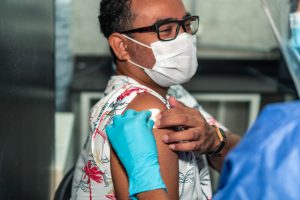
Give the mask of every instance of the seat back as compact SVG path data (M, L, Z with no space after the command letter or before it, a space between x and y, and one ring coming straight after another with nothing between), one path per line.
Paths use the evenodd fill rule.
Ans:
M70 200L71 195L72 183L73 180L74 170L75 167L72 167L66 174L61 182L58 187L55 193L54 200Z

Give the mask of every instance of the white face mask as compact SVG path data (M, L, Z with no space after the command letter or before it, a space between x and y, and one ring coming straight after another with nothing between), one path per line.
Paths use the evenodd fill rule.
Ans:
M193 76L196 72L198 65L197 59L196 36L187 33L183 33L178 35L176 39L169 41L157 41L151 44L151 47L135 40L125 35L124 36L132 41L141 45L148 48L152 49L153 53L155 57L156 61L152 69L146 68L132 61L128 60L132 64L143 69L148 76L155 82L159 85L163 87L169 87L172 85L181 84L189 81Z

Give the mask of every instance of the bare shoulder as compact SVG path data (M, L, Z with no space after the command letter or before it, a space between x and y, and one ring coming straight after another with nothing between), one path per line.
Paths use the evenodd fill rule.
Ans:
M138 111L150 109L155 108L160 110L161 111L167 110L167 108L165 104L157 97L153 95L146 92L144 93L138 94L128 106L127 109L132 109Z

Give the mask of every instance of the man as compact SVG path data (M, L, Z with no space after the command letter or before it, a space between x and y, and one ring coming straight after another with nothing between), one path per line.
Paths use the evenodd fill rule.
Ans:
M231 153L226 161L221 181L220 189L215 197L217 199L296 199L300 197L299 186L299 174L297 169L300 162L300 149L298 144L300 127L300 101L292 103L270 106L264 110L252 129L248 133L240 145ZM130 169L127 163L130 162L130 158L135 158L135 161L142 160L142 156L147 156L147 154L136 155L135 150L141 147L146 146L153 149L151 156L155 155L155 145L149 143L145 140L134 140L135 137L142 133L148 135L150 141L152 123L149 123L151 112L143 112L139 113L132 111L121 116L116 116L118 123L114 123L106 130L112 145L116 151L126 152L129 156L120 157L124 167ZM199 118L195 117L189 118L191 114L195 114L188 109L181 106L173 99L170 100L174 108L169 111L165 111L158 120L157 125L162 126L173 121L172 125L183 125L188 121L195 122ZM292 35L291 44L292 52L299 55L299 26L292 25ZM143 192L147 196L138 195L138 199L151 199L151 195L158 195L156 199L163 200L168 199L163 189ZM124 141L128 139L129 134L133 139L125 144L116 140L115 137L121 137L120 141ZM300 15L294 15L291 19L300 22ZM188 136L180 136L175 133L176 137L180 137L179 141L187 139L188 141ZM125 131L129 126L134 126L136 131ZM143 179L143 176L138 174L131 174L136 178ZM177 116L180 112L184 119L184 123ZM182 149L182 143L178 143L179 147L173 149ZM195 150L190 146L184 150ZM200 123L191 123L192 127ZM300 66L289 66L297 69ZM300 11L300 6L298 3L298 11ZM170 136L171 140L172 142L174 137ZM145 162L145 167L147 170L147 163ZM182 110L175 112L178 108Z
M111 78L113 84L108 84L105 97L94 106L90 116L91 132L81 155L77 163L75 172L72 198L77 199L98 199L113 198L115 192L118 199L127 199L129 195L133 197L142 192L141 188L143 184L148 190L151 183L151 188L166 188L168 197L172 199L209 199L212 195L210 180L206 157L202 155L196 154L192 151L210 155L209 161L216 169L220 169L224 156L230 148L237 143L238 137L228 132L223 132L224 127L218 123L208 114L197 105L194 98L178 85L189 80L195 73L197 69L196 33L199 25L198 16L193 16L187 12L181 0L101 0L101 10L99 18L102 32L108 40L117 66L117 76ZM121 114L124 109L144 110L153 108L172 113L172 119L162 116L160 122L153 130L156 141L158 156L146 157L148 164L153 164L150 168L145 168L143 164L138 167L133 161L130 165L135 167L126 173L133 172L151 174L146 185L138 179L128 179L123 167L106 141L105 128L115 114ZM167 93L172 94L188 106L198 108L198 110L184 107L171 97L170 104L177 108L167 111L168 104L165 98ZM174 133L174 116L178 119L176 123L181 123L179 135ZM128 85L138 87L123 92ZM155 178L153 173L147 173L154 169L158 173ZM123 93L119 97L118 88ZM130 97L136 90L138 94ZM182 144L176 144L179 139ZM159 166L155 164L159 159ZM138 130L138 126L132 128ZM185 151L180 153L174 151ZM152 194L151 199L155 199Z

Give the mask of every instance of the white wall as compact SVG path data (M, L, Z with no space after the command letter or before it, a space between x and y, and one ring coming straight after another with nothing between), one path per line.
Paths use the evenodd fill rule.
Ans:
M269 24L263 11L259 0L196 0L196 8L194 12L200 16L201 31L200 32L202 45L207 45L224 47L241 48L260 50L267 50L277 45ZM192 0L184 0L187 1L194 1Z
M100 32L97 15L99 15L99 4L100 0L72 0L72 12L71 41L73 53L75 55L109 55L109 48L105 38Z
M199 32L199 53L205 56L214 55L217 57L222 52L234 51L228 56L244 56L238 53L247 50L253 51L257 53L264 53L270 49L277 46L275 38L264 14L259 0L184 0L188 10L200 16L201 29ZM72 39L73 53L77 55L108 55L109 51L106 40L100 33L97 19L99 7L99 0L72 0L73 17L72 26ZM190 9L191 7L196 9Z

